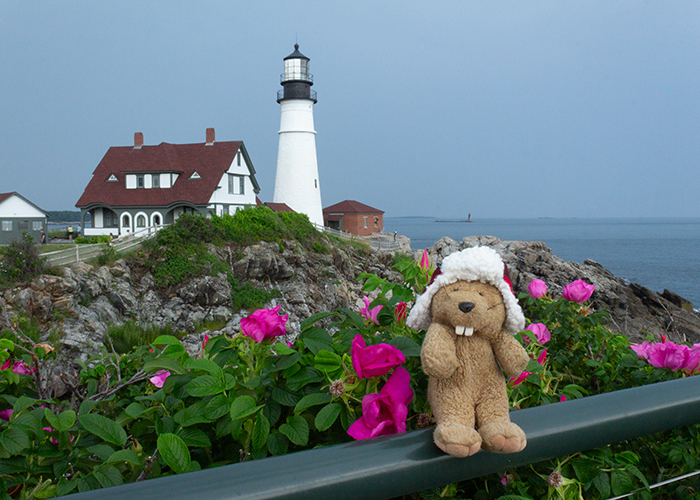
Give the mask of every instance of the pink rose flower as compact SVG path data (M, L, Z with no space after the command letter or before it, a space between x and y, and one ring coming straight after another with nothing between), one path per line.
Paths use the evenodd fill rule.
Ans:
M681 369L685 367L690 354L690 348L685 345L678 345L670 341L663 343L654 343L647 348L648 361L651 365L658 368L663 367L673 370Z
M580 279L579 279L566 286L563 290L562 295L565 299L582 304L590 298L595 289L595 285L591 285Z
M526 329L533 332L535 336L538 343L543 344L551 340L551 334L545 324L541 323L535 323L527 326ZM523 335L523 339L532 340L527 335Z
M393 368L405 362L405 355L397 348L385 343L365 347L366 343L361 334L357 334L353 341L351 348L351 353L352 365L360 379L369 378L386 374Z
M165 370L161 370L156 372L154 376L149 379L151 383L152 383L158 388L162 388L166 379L170 376L170 372Z
M559 402L563 402L568 400L567 399L566 395L562 395L559 400Z
M0 411L0 419L7 421L9 421L11 414L12 416L13 410L14 409L8 409Z
M210 339L210 337L206 334L205 333L202 345L202 349L203 351L206 346L206 345Z
M410 387L410 374L403 367L398 367L383 387L379 393L368 394L363 398L362 405L363 415L351 425L347 432L351 436L358 440L368 439L379 436L405 432L406 428L407 406L413 400L413 392Z
M379 305L369 310L370 301L368 297L364 297L363 299L365 303L365 307L360 309L361 315L366 319L376 324L379 324L377 317L378 314L384 306Z
M528 287L528 291L530 295L533 299L538 299L542 297L546 294L547 287L544 281L538 279L534 279L529 283Z
M259 309L247 317L241 319L241 330L244 335L251 338L257 342L261 342L266 339L272 338L286 334L286 328L285 324L289 315L277 315L281 305L279 305L271 309Z
M645 340L642 344L631 344L630 347L638 356L639 360L644 360L648 359L648 350L650 346L649 342Z
M0 370L5 370L9 368L12 364L12 360L8 358L3 364L0 368Z
M15 362L12 370L13 372L22 375L30 375L32 374L32 370L29 366L28 364L23 361L18 361L16 362Z
M531 373L532 372L527 371L523 371L521 374L516 377L511 378L508 382L512 382L512 387L515 387L524 381Z
M401 302L396 305L394 314L395 320L399 323L404 322L406 318L408 310L408 306L405 302Z
M538 364L543 365L546 361L547 353L547 349L544 349L537 359Z

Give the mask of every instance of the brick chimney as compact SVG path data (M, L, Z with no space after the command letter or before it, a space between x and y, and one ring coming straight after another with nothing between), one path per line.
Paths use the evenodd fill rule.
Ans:
M215 141L215 129L213 128L207 128L206 131L206 141L205 145L212 145Z
M134 135L134 149L140 149L143 145L144 140L143 135L144 134L140 132L136 132Z

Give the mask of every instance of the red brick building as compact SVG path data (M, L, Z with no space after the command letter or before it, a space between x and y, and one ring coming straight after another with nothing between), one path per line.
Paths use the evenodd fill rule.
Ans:
M383 211L374 208L354 200L346 200L323 209L324 225L332 228L341 230L359 236L366 236L383 231Z

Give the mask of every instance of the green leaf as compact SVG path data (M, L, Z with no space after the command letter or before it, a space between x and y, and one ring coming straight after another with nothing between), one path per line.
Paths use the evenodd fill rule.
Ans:
M16 414L25 409L35 404L37 401L36 399L24 396L19 397L13 406L13 414Z
M319 431L324 431L331 427L341 413L341 405L337 403L330 403L322 408L318 413L315 418L314 424Z
M230 409L231 419L234 420L247 418L257 412L257 411L265 405L256 406L256 402L251 396L240 396L232 403Z
M613 494L617 496L622 495L631 491L634 487L632 480L629 474L625 470L615 470L611 471L611 486Z
M84 415L89 413L94 407L97 403L96 401L90 400L84 400L81 404L79 408L78 414L80 415Z
M123 428L114 421L103 416L95 414L87 414L78 416L79 423L89 432L97 436L107 442L117 445L122 446L126 443L127 435Z
M146 373L152 373L161 370L165 370L169 371L173 374L182 375L187 373L187 370L180 365L175 359L162 356L161 357L145 362L143 369Z
M293 354L297 352L292 348L288 346L284 343L283 342L279 342L273 346L273 349L277 354L282 355L288 355Z
M271 393L271 396L273 400L285 406L294 406L298 403L301 398L298 396L284 389L278 387L274 387Z
M19 454L22 450L30 446L30 439L26 433L18 428L13 426L6 429L0 436L0 447L4 448L5 451L11 455Z
M323 374L315 368L310 366L305 366L298 372L292 376L287 381L287 385L289 389L296 392L306 385L324 380Z
M270 454L274 456L286 454L288 449L288 438L276 430L269 434L267 445L268 450Z
M181 345L181 343L176 337L169 335L161 335L154 340L151 344L154 345Z
M50 426L60 432L66 431L73 427L75 423L76 419L76 413L72 410L67 410L63 412L57 416L51 411L47 408L45 408L45 417Z
M324 329L317 327L312 327L301 334L300 338L301 340L308 349L315 355L321 350L332 350L331 345L332 339L329 333Z
M104 464L97 468L93 473L94 476L98 481L103 488L106 488L123 484L122 476L118 469L111 465Z
M189 447L209 448L213 445L206 433L199 429L194 427L186 427L178 430L177 434L185 443Z
M133 418L137 418L146 411L145 407L139 403L133 402L126 407L124 411L128 415Z
M107 445L102 444L98 445L92 446L86 449L92 454L95 455L99 458L104 461L108 460L108 458L114 454L114 449Z
M609 477L607 473L603 471L599 471L599 473L597 477L593 479L593 484L600 493L603 498L608 498L611 492L610 481Z
M293 443L300 446L304 446L308 443L309 433L309 429L308 422L302 416L292 416L287 418L286 424L282 424L279 428L280 432L283 434Z
M314 362L314 367L322 372L331 373L339 370L342 366L342 358L338 354L325 350L321 350L315 355Z
M186 427L200 423L208 423L211 421L205 416L204 411L205 404L202 400L179 411L173 416L174 421L184 427Z
M273 371L280 371L285 369L293 365L299 361L304 354L300 352L295 352L297 353L280 357L275 366Z
M582 483L586 484L591 481L597 476L599 472L599 468L595 461L586 459L577 459L572 462L573 468L576 474L577 479Z
M188 472L190 467L190 454L187 446L182 439L174 434L166 433L159 436L157 440L157 444L160 455L169 467L177 474Z
M648 489L650 487L646 478L636 466L631 464L626 466L626 469L639 479L644 486L644 487Z
M415 342L407 337L403 336L397 336L390 340L388 344L398 348L403 353L406 358L411 357L420 356L421 351L421 347Z
M43 425L41 419L37 418L33 413L25 413L20 415L13 419L12 426L20 429L26 432L35 436L43 435Z
M325 318L332 316L337 315L337 313L331 312L321 312L313 315L307 318L301 322L300 327L302 332L304 332L315 323Z
M69 481L63 482L63 479L59 480L59 484L57 486L57 496L64 496L70 493L77 487L79 478L75 477Z
M186 368L190 370L198 370L205 371L217 377L221 377L223 372L220 366L213 361L208 359L193 359L186 364Z
M144 462L133 450L129 449L119 450L111 454L106 461L106 463L110 463L125 462L142 467L144 466Z
M219 394L207 402L206 406L204 409L204 416L209 420L213 421L223 416L228 413L230 409L230 405L229 400L225 395Z
M225 390L221 379L212 375L203 375L193 379L187 384L185 388L188 394L195 397L202 397L219 394Z
M10 351L14 351L14 343L8 339L4 338L0 339L0 350L2 350L6 349Z
M254 450L260 449L266 446L268 440L270 429L270 425L269 421L262 412L257 415L254 427L252 433L252 446Z
M295 413L299 413L308 408L314 406L331 402L332 396L327 393L313 393L303 397L296 405L294 411Z

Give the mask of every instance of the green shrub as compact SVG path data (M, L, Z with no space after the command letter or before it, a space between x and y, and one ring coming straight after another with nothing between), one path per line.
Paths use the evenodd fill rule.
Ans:
M262 306L273 298L281 296L281 291L274 289L269 292L263 289L255 287L248 283L242 283L231 273L228 274L228 280L231 287L231 300L232 302L231 309L235 311L242 309L252 310L262 308Z
M24 232L21 240L14 241L4 249L0 261L0 285L11 285L15 283L30 280L39 275L48 271L49 268L46 263L44 258L40 256L39 249L33 243L33 239L28 233Z
M317 241L312 243L312 247L314 251L314 252L322 254L328 254L330 253L330 249L328 247Z
M160 327L154 325L144 326L133 320L129 320L120 325L113 325L108 328L108 334L117 353L122 354L131 352L135 347L149 345L158 337L162 335L181 336L174 333L171 325Z
M82 236L75 239L75 244L90 244L108 243L112 240L109 235L98 235L94 236Z

